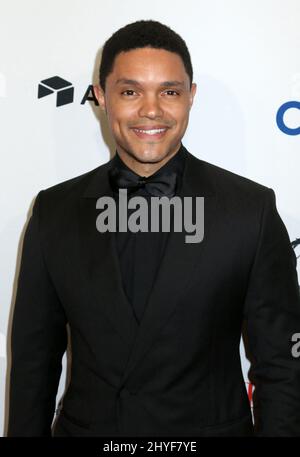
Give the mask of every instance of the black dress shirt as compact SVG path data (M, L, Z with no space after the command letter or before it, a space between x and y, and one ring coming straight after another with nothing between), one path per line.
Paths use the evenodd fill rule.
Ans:
M169 233L160 231L156 232L151 232L150 196L142 187L139 190L133 193L128 197L128 201L135 196L142 196L148 200L148 232L141 231L134 233L130 231L124 232L116 231L116 243L124 291L133 308L134 313L138 322L141 321L152 287L154 283L165 248ZM185 150L182 145L177 153L165 164L159 170L176 172L177 178L175 196L179 191L181 186L186 154ZM128 169L117 153L113 160L115 166ZM114 196L118 213L118 193L114 191ZM128 209L127 218L137 209ZM171 231L173 220L173 211L171 211Z

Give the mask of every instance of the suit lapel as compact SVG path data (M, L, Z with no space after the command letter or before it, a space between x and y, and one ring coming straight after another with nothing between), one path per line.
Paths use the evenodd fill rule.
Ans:
M100 211L96 206L97 199L102 196L113 196L108 179L107 173L111 163L111 161L100 167L97 172L93 177L88 187L80 200L79 220L82 267L87 280L89 289L92 293L100 311L104 313L111 325L123 339L126 345L130 345L133 341L138 325L130 304L123 289L121 274L115 240L115 233L111 232L100 233L96 227L96 219Z
M212 184L207 176L204 163L195 158L186 151L187 155L182 187L180 194L181 197L188 196L194 196L204 197L204 238L202 242L198 243L185 243L185 232L170 232L168 240L155 283L150 294L149 300L137 333L133 348L125 370L121 384L124 384L139 362L147 353L155 341L157 335L160 330L169 320L174 312L176 312L176 307L180 298L184 293L196 264L207 258L203 255L207 243L205 242L209 234L209 230L213 219L216 202L216 196Z

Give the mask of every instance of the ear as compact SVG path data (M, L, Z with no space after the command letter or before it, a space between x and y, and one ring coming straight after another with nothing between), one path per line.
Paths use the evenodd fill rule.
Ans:
M196 93L197 87L196 83L192 83L192 84L190 92L190 109L192 106L194 97Z
M105 93L104 92L102 88L98 85L94 85L93 87L95 95L99 104L101 109L106 111Z

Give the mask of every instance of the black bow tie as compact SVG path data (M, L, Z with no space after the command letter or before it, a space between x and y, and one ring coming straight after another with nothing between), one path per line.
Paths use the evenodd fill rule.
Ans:
M142 188L144 188L151 196L164 196L171 197L175 196L177 176L175 172L159 171L148 177L141 177L128 169L113 167L109 173L109 177L112 188L115 191L126 188L129 195L130 194Z

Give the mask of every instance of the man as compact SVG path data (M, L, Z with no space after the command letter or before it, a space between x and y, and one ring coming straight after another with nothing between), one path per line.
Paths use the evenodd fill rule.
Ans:
M274 193L271 189L196 158L186 150L182 143L196 89L189 52L183 39L166 26L154 21L138 21L119 30L105 43L100 70L100 86L95 89L100 105L105 112L116 144L116 156L107 163L88 173L39 192L25 237L12 330L12 361L8 436L50 436L61 369L61 361L67 345L66 323L70 326L72 354L71 378L52 436L300 436L300 361L291 354L292 335L300 330L300 305L295 258L286 229L276 209ZM109 196L119 210L122 204L119 195L144 198L147 203L153 198L204 198L204 239L200 242L187 243L184 231L106 231L96 221ZM254 426L241 368L239 349L242 325L246 328L252 359L250 377L255 386L254 399ZM124 223L119 214L117 227Z

